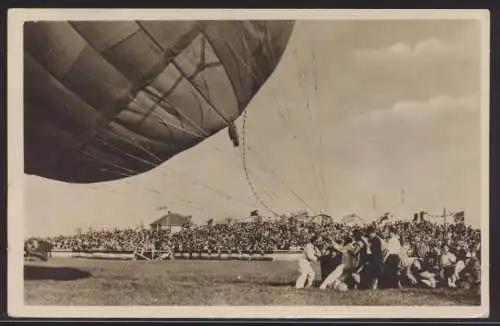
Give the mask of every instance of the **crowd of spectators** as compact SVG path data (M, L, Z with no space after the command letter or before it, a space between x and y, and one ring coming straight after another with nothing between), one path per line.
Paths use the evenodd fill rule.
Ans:
M251 258L279 250L303 250L315 238L322 238L346 248L363 242L370 243L375 235L391 250L391 242L396 238L404 254L392 263L390 258L384 264L389 264L406 266L407 272L400 275L409 276L411 280L435 286L439 282L452 287L461 282L465 284L480 284L481 231L462 222L442 224L421 219L407 220L385 220L364 224L358 224L311 219L283 218L278 220L228 221L216 223L212 221L203 225L189 223L183 226L180 231L172 233L165 229L144 227L107 230L90 230L72 235L47 238L32 238L25 241L25 256L42 243L53 251L92 252L127 252L142 256L147 255L159 257L167 256L172 258L176 254L189 258L201 257L207 254L211 257L225 255ZM379 265L368 262L367 268L362 269L369 274L355 274L360 280L369 279L370 270ZM403 257L412 257L412 263L405 265L408 259ZM415 265L418 260L421 265Z
M67 236L59 236L42 239L31 238L27 240L27 244L36 240L43 240L50 243L52 250L62 250L78 252L103 251L114 252L157 250L168 250L173 252L194 253L206 252L211 253L239 253L243 252L260 253L277 250L294 250L301 249L313 235L327 235L340 243L349 242L354 232L359 231L363 232L370 225L355 225L336 222L322 223L290 219L254 222L231 222L211 223L203 225L187 224L179 232L171 233L163 229L152 229L141 227L134 229L130 228L109 230L90 230ZM394 228L398 234L402 245L415 255L422 256L434 250L438 250L445 244L449 246L452 252L457 253L459 249L478 251L480 243L480 230L462 223L445 225L426 221L410 221L396 220L383 223L375 224L378 232L382 238L387 239L389 235L389 228Z

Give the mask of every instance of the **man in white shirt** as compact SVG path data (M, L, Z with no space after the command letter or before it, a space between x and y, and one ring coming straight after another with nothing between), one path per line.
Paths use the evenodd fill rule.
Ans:
M400 271L399 267L401 258L400 259L400 254L403 250L398 236L395 228L391 226L389 230L389 238L386 244L384 254L384 277L387 282L387 285L392 288L401 287L400 280Z
M388 241L387 239L386 250L384 260L388 260L386 259L391 255L397 255L401 252L402 248L399 237L396 232L395 229L391 228L390 231L390 235Z
M300 276L297 278L295 288L299 289L311 287L315 277L315 273L312 267L311 263L318 260L319 254L319 250L316 245L316 244L319 239L317 236L313 236L310 240L310 242L305 245L302 256L298 260L299 266Z
M457 287L454 281L453 276L455 272L455 264L457 260L455 255L449 251L448 245L444 245L442 248L442 254L440 258L441 272L441 277L443 281L447 282L449 287Z

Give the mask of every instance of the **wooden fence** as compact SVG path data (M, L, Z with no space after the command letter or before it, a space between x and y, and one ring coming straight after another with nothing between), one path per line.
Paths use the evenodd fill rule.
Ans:
M69 258L83 258L106 259L139 260L157 260L178 259L201 260L242 260L285 261L296 260L302 251L296 250L286 250L264 251L263 253L246 251L238 252L232 252L210 253L206 251L201 253L197 252L190 253L188 252L179 252L171 253L167 251L144 251L140 252L128 251L88 251L82 252L58 250L52 250L52 257Z

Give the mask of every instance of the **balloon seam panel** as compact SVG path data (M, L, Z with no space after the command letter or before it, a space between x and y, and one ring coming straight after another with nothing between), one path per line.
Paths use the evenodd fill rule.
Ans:
M116 112L106 112L106 114L103 114L103 118L101 124L97 127L89 131L89 135L83 145L83 149L91 143L94 136L99 133L99 130L104 128L110 123L115 120L117 114L123 110L131 101L127 99L122 100L125 103L119 103L117 106ZM132 96L132 101L137 95L141 87L135 83L125 76L106 56L93 45L93 43L88 40L86 36L82 34L77 27L75 27L73 23L69 22L73 28L89 45L91 47L107 62L126 80L130 81L132 84L132 88L129 92ZM132 34L136 34L135 32Z
M49 70L48 69L44 69L48 74L54 78L57 82L61 84L61 86L67 90L68 92L72 94L93 109L100 113L100 111L94 106L78 96L74 91L70 89L62 82L60 78L59 78ZM44 67L40 61L35 57L28 53L28 55L32 57L37 63L43 67ZM87 137L83 137L81 146L85 147L85 138ZM90 138L93 135L89 135ZM92 130L88 132L92 132ZM83 148L80 149L83 150Z
M207 102L221 117L225 122L229 124L230 123L228 119L212 105L212 104L206 97L198 88L199 87L192 82L191 82L188 77L184 71L178 65L175 61L175 57L171 61L171 62L188 81L190 81L191 83L198 92ZM156 45L161 49L165 51L165 50L139 22L138 23L141 28Z

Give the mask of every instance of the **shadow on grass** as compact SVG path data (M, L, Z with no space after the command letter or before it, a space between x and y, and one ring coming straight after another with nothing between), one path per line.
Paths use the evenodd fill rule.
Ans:
M90 277L91 275L89 272L74 268L68 267L60 267L38 266L32 266L28 265L24 267L24 280L46 280L65 281L76 280Z
M263 284L274 287L290 287L295 288L296 282L297 281L280 281L282 282L277 281L273 281L271 282L267 282L263 283ZM317 288L320 286L321 282L320 280L314 280L311 287L313 288Z
M283 282L271 281L273 282L267 282L263 283L263 284L274 287L295 287L295 281L291 281Z
M231 284L238 285L236 284L255 286L260 286L281 287L290 287L294 288L295 286L295 281L268 281L270 282L265 281L261 281L254 279L247 279L243 280L237 279L238 280L233 280L229 281L225 280L216 280L211 283L218 284Z

